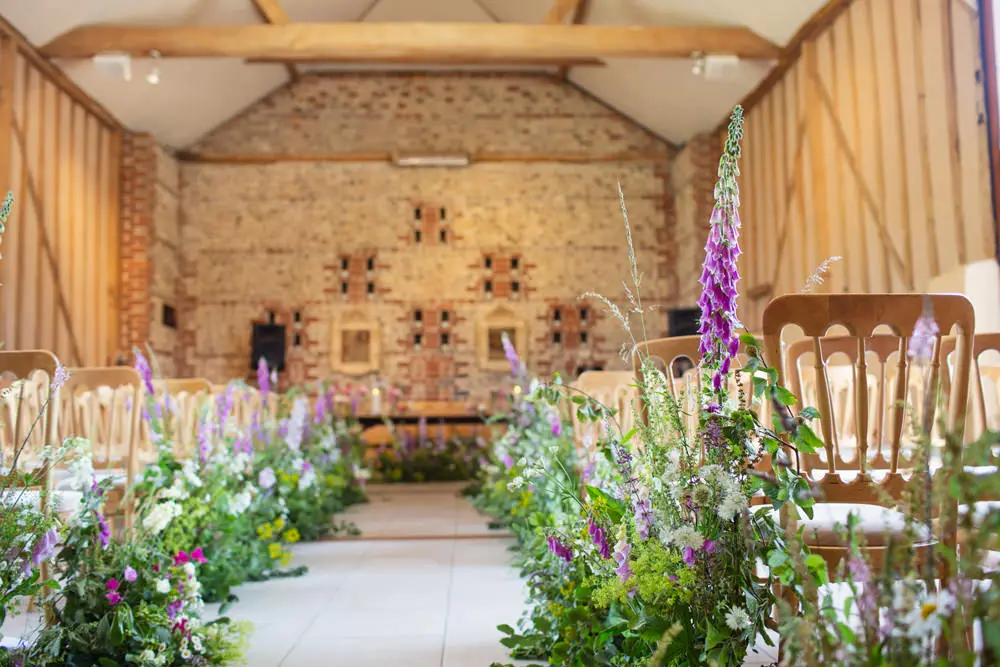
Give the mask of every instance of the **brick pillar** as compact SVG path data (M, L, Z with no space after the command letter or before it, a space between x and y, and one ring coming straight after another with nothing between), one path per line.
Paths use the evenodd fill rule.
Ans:
M120 194L121 242L120 246L121 288L120 318L121 324L120 351L128 356L134 346L143 347L150 338L150 323L152 314L151 287L152 272L150 250L154 236L156 165L156 142L150 134L126 133L123 141Z

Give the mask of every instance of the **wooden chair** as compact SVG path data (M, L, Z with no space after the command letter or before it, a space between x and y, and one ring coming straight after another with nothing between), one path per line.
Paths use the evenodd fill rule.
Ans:
M80 493L65 492L53 493L54 472L51 465L43 460L42 451L47 446L58 447L58 418L59 390L51 388L51 380L55 377L58 361L49 351L29 351L0 351L0 375L12 376L20 382L8 387L0 397L4 405L5 417L13 421L4 424L0 472L10 498L0 498L0 502L29 503L42 511L65 513L74 512L82 497ZM17 486L24 473L32 473L40 482L30 487Z
M154 388L166 407L164 411L169 424L170 437L173 438L175 455L180 459L190 458L197 448L197 440L200 427L200 415L211 395L212 385L208 380L200 378L185 379L168 379L154 381Z
M962 295L878 294L798 294L779 297L768 304L763 315L765 352L772 365L779 369L780 380L787 383L798 359L790 357L782 364L780 338L785 327L798 325L812 345L816 377L816 396L825 447L825 458L803 457L804 468L819 488L823 499L816 505L813 519L801 518L808 547L825 558L832 569L848 552L835 525L846 526L849 513L859 516L858 532L864 537L871 560L880 563L891 537L902 538L906 528L903 515L895 507L905 483L899 460L908 399L912 397L907 350L908 335L923 312L926 299L931 303L935 319L943 331L958 327L958 348L948 421L950 428L961 428L968 391L974 313L971 303ZM844 459L838 445L828 362L833 353L846 354L853 369L853 412L857 454L850 460ZM896 376L892 386L883 389L887 419L872 429L868 359L874 354L884 377ZM929 554L934 544L933 535L921 534L915 546L918 558ZM930 387L936 382L941 346L936 343L929 367ZM941 527L944 543L954 545L954 525ZM847 336L827 337L828 330L837 324L847 329ZM895 335L872 334L879 325L887 325ZM892 374L887 372L888 356L894 352L897 356Z
M135 369L124 367L74 369L62 390L63 419L60 425L64 437L74 436L88 438L93 448L93 462L96 478L108 477L114 479L114 487L107 500L106 513L111 516L122 515L126 529L131 527L133 518L132 503L124 500L139 472L140 456L139 447L140 419L144 384Z
M625 434L628 430L623 421L626 417L625 412L627 412L630 420L632 413L631 403L626 407L625 403L630 397L628 390L634 379L630 371L584 371L571 386L578 391L569 391L570 398L577 393L582 393L596 400L604 406L615 411L615 418L622 427L622 434L609 434L607 425L601 422L584 423L579 420L576 410L570 405L568 417L578 451L583 452L592 452L600 440L611 435L617 436Z

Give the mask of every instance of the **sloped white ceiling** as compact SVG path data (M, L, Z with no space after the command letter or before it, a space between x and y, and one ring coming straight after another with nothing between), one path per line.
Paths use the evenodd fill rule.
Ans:
M180 148L190 144L288 80L284 67L224 59L176 59L159 62L134 60L132 80L124 81L120 74L97 68L90 60L59 62L69 76L134 130L150 132L165 146ZM727 77L712 82L694 74L687 60L610 60L604 68L574 68L570 80L603 101L673 143L683 143L694 134L714 128L736 103L766 75L770 63L743 62ZM0 13L37 46L78 25L103 22L169 25L194 24L255 24L261 21L249 0L26 0L0 0ZM585 21L592 24L631 25L744 25L782 46L797 30L826 0L591 0ZM284 0L282 4L293 22L410 21L494 21L538 23L550 5L549 0ZM154 66L160 71L159 83L153 86L144 78Z

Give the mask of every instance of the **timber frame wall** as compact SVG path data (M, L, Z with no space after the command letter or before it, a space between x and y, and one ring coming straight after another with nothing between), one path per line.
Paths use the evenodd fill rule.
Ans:
M928 289L933 278L970 263L995 258L995 237L978 10L972 0L836 0L796 37L776 71L747 100L741 183L743 232L743 322L755 328L769 298L799 291L824 260L839 255L819 291L844 292L903 292ZM698 263L711 207L711 185L725 127L717 133L691 142L678 157L679 216L679 236L688 247L678 254ZM682 305L697 298L698 266L679 266Z
M6 349L44 348L53 351L68 366L108 364L118 347L120 272L119 178L122 130L118 122L37 52L17 31L0 18L0 157L0 196L11 190L16 201L4 235L0 267L0 339Z

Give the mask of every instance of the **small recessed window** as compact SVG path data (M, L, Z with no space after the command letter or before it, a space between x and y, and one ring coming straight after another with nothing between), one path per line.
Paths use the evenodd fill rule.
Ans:
M553 312L553 321L558 322L562 321L561 320L561 310L556 308Z
M368 282L367 285L367 293L370 294L374 294L375 292L375 284L372 282Z
M295 311L293 314L293 318L294 322L299 323L302 321L301 311Z
M585 307L580 309L579 314L581 322L582 321L587 321L589 317L589 309Z
M367 270L372 272L375 268L375 258L373 257L369 257L367 261Z
M423 318L421 310L415 310L414 313L414 321L419 322L421 322Z
M581 344L586 344L588 341L588 332L584 331L580 332L580 340Z
M297 347L301 346L301 334L297 333L294 336L294 341L293 346Z
M172 306L168 304L163 304L162 311L162 319L163 325L169 328L176 329L177 327L177 316L176 309Z
M492 259L491 257L485 257L484 260L484 265L486 269L492 269L493 264Z
M268 314L268 320L269 324L275 324L276 319L276 315L274 311L268 311L267 316Z
M414 346L420 346L422 343L422 334L418 333L413 335L413 340Z
M515 269L515 270L519 268L519 257L516 256L511 258L511 269Z
M492 293L493 289L493 285L492 281L488 280L484 282L484 290L488 293Z
M553 344L561 344L562 340L562 336L561 332L553 332L552 335L552 340Z
M442 346L446 346L449 345L450 339L450 334L448 333L441 333L440 337Z
M414 210L414 219L418 221L422 219L422 212L420 207L415 207Z
M420 243L421 241L421 231L419 230L415 230L414 235L414 239L416 243Z
M347 294L348 292L348 283L346 282L342 282L341 285L341 293L343 294Z
M450 315L449 311L442 311L441 314L440 318L441 322L448 322L449 320Z
M520 289L520 283L517 281L512 281L511 286L511 290L515 293L519 293Z
M349 258L347 257L342 257L341 260L341 269L345 271L349 270Z
M439 238L442 243L448 242L447 241L447 230L443 229L442 228L439 232Z
M439 210L440 219L445 221L446 217L446 209L442 206Z

